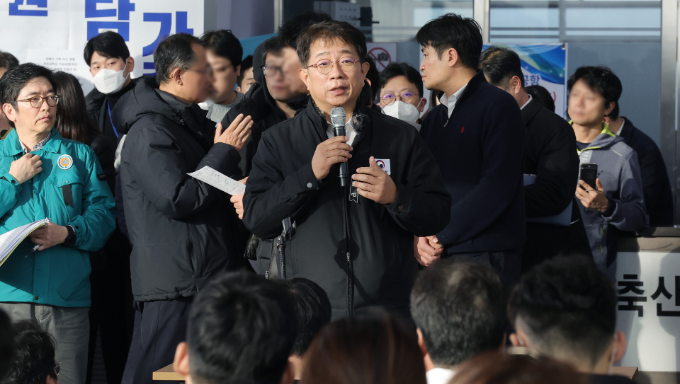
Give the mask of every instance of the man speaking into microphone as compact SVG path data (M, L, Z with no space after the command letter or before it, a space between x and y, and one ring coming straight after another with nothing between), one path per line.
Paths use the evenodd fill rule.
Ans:
M298 39L297 50L302 66L300 77L310 91L311 99L307 107L294 117L275 126L265 132L254 159L244 198L244 224L258 237L269 239L282 235L282 220L289 219L293 228L288 230L284 246L273 246L273 253L258 252L258 267L268 275L286 278L303 277L318 283L327 293L332 304L333 318L355 314L371 306L382 306L405 318L409 317L409 294L418 268L413 255L413 236L433 235L448 224L451 198L445 189L437 164L413 126L365 107L359 98L369 65L365 60L367 52L364 34L346 22L326 21L310 26ZM346 186L342 186L341 165L347 165Z

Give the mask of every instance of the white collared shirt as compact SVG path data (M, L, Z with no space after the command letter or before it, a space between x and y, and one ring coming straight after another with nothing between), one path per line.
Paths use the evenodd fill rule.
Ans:
M616 134L616 136L621 136L622 131L623 131L625 124L626 120L622 118L623 121L621 126Z
M448 384L451 379L455 373L453 370L444 368L434 368L426 372L427 384Z
M344 135L350 138L347 142L351 147L356 135L356 131L353 126L352 123L352 118L350 118L348 122L345 124L345 128L346 134ZM330 122L326 132L329 139L335 136L333 128L333 126Z
M460 98L463 92L467 86L467 83L452 95L447 98L446 94L443 94L441 98L440 99L441 104L446 105L448 109L448 117L450 118L453 111L455 107L457 102Z
M522 106L521 107L520 109L522 110L531 102L532 98L532 97L533 96L529 95L528 94L529 98L526 103Z

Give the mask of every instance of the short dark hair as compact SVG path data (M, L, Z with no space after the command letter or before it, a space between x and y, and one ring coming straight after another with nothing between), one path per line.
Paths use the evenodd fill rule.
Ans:
M219 30L207 32L201 38L204 43L206 48L211 50L218 56L229 59L232 65L235 67L239 66L242 62L243 50L240 42L230 30Z
M521 86L524 87L525 83L524 75L521 68L521 61L518 54L514 51L506 47L496 46L491 46L482 52L479 65L485 76L489 79L491 84L504 88L508 86L510 80L516 75L521 81Z
M15 344L14 339L14 331L9 317L5 311L0 310L0 382L1 384L12 367L12 363L14 355Z
M13 366L8 375L2 383L5 384L44 384L48 376L56 379L57 375L55 369L55 342L50 334L42 330L38 324L33 320L23 320L14 324L14 334L15 350L13 362Z
M379 80L381 90L390 79L400 76L404 76L410 83L414 84L419 93L419 96L422 97L424 92L423 81L420 72L413 67L405 63L399 63L395 62L387 65L380 74Z
M170 36L159 43L154 53L154 62L156 73L156 78L159 85L164 83L170 80L170 72L177 67L187 71L195 59L193 48L194 44L201 46L205 45L203 41L193 35L185 33L179 33Z
M0 106L7 103L11 104L16 110L17 106L17 99L21 91L27 83L36 78L45 77L52 84L54 84L51 70L45 67L32 63L24 63L6 72L4 76L0 80ZM15 127L14 123L8 120L10 126Z
M241 62L240 74L239 75L237 79L237 84L238 86L242 86L242 82L245 76L245 72L249 69L253 68L253 56L251 55L247 55Z
M130 53L123 37L118 33L111 31L106 31L94 37L88 41L84 49L84 59L88 67L91 63L92 57L95 52L104 57L119 58L125 60L130 57Z
M506 319L506 296L504 286L499 276L493 268L487 265L467 260L451 258L439 260L419 273L411 293L411 313L417 327L421 330L426 347L435 365L448 366L456 365L482 352L500 347L503 341Z
M596 91L605 99L604 104L605 110L609 108L610 103L615 103L615 106L608 116L613 119L617 119L620 112L618 101L622 92L622 84L620 80L609 68L602 66L584 66L578 68L574 74L569 79L567 85L569 93L573 86L577 81L581 80L592 90Z
M479 24L472 18L465 18L453 13L449 13L438 18L430 21L426 24L418 31L415 40L423 47L430 46L435 49L440 59L445 51L450 48L454 48L457 52L463 65L471 69L477 69L479 58L483 45L483 41L480 30Z
M339 319L325 326L314 340L307 354L302 375L302 383L349 384L399 384L403 383L416 384L426 384L425 368L415 332L399 319L381 309L369 309L364 315Z
M291 353L301 356L306 352L309 346L322 327L331 321L331 305L327 293L317 284L310 280L303 278L296 278L286 281L290 292L296 303L296 308L298 324L297 336Z
M279 57L281 50L286 46L281 37L281 36L277 35L268 39L263 43L262 48L262 64L264 65L268 54L271 53Z
M367 53L366 40L364 35L360 30L348 23L330 20L317 23L304 30L300 35L297 41L297 52L303 67L307 67L309 59L311 45L318 40L329 42L335 39L339 39L343 41L347 44L354 47L359 57L358 58L360 62L364 62Z
M0 68L4 68L8 71L18 66L19 65L19 61L18 60L15 56L8 52L0 51Z
M368 55L366 55L365 60L369 65L369 69L366 75L366 79L370 80L370 84L372 100L375 100L375 97L379 94L380 73L377 68L375 61Z
M297 40L300 35L305 29L314 24L325 21L331 21L332 19L330 15L320 12L310 11L295 16L279 27L278 34L281 38L284 46L288 46L294 49L297 49Z
M197 294L189 312L187 331L187 341L190 359L190 372L198 378L213 383L278 383L284 373L296 334L297 323L293 299L283 284L244 272L235 272L218 276Z
M533 97L538 99L542 103L544 107L553 112L555 112L555 103L553 98L549 91L545 88L539 85L532 85L534 86L529 86L525 88L526 92Z
M595 364L611 344L615 332L617 293L612 283L603 272L599 271L592 259L579 256L553 258L535 267L522 277L510 296L508 308L510 321L514 324L520 323L526 327L527 336L531 339L532 344L540 352L554 355L554 351L567 352L576 356L587 355Z

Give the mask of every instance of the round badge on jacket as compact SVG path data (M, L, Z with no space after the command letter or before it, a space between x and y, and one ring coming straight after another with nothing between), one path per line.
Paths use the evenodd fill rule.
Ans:
M66 170L72 167L73 163L71 156L65 154L60 156L57 161L59 168Z

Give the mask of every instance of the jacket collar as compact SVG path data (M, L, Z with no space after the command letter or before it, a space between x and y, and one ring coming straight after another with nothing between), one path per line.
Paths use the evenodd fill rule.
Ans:
M580 155L583 151L595 149L601 149L609 146L619 141L622 141L623 139L615 135L609 128L608 124L602 122L602 130L592 143L582 150L577 149L577 153ZM573 120L570 120L568 124L573 125Z
M329 124L324 114L317 106L313 99L310 96L306 111L307 114L312 121L315 128L322 139L322 141L325 141L327 137L326 131ZM359 97L355 110L352 116L352 121L354 129L359 133L365 128L370 125L370 118L367 112L367 108L361 101L361 97Z
M24 153L23 149L15 129L12 129L4 140L0 141L0 153L4 156L13 156ZM53 128L50 133L49 140L45 143L41 149L53 153L59 153L61 146L62 138L56 129L57 128Z
M456 103L454 110L459 110L466 101L468 99L474 95L482 84L487 83L486 79L484 76L483 71L478 71L476 75L471 79L465 87L463 93Z
M526 125L528 126L530 122L543 107L540 101L536 98L532 98L528 105L527 105L521 110L523 119Z
M625 121L625 123L622 129L625 128L620 134L619 136L623 138L625 142L630 142L631 139L633 134L633 131L635 127L633 123L626 117L621 116Z

